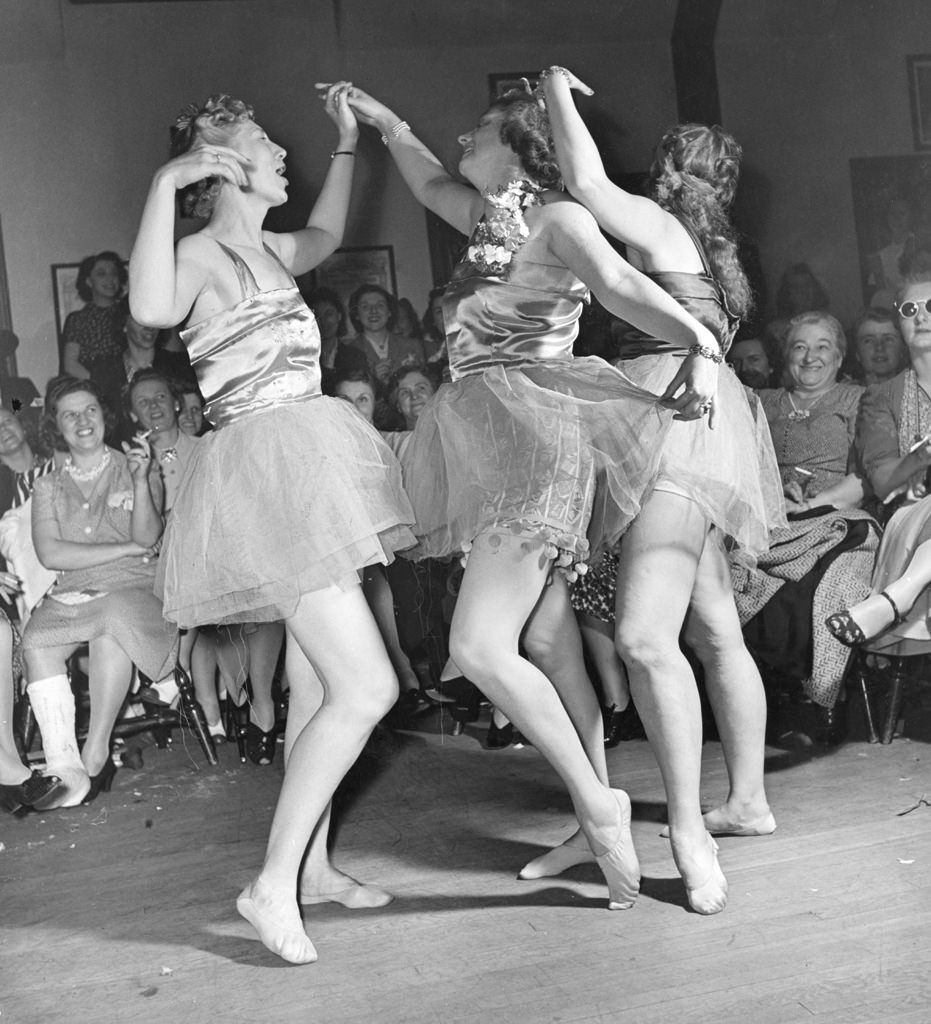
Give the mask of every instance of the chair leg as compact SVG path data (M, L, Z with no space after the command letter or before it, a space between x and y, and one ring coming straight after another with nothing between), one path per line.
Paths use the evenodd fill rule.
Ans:
M871 743L878 743L880 739L876 726L872 703L867 682L867 675L865 667L861 661L858 671L859 686L864 708L864 713L868 734L868 741Z
M887 700L886 711L882 725L881 742L886 745L892 742L895 729L901 710L908 681L908 674L900 660L896 659L893 665Z
M186 719L199 742L208 763L213 766L217 765L218 761L212 736L210 735L205 716L196 698L192 680L186 670L180 665L176 665L174 673L179 692L179 710L182 719Z

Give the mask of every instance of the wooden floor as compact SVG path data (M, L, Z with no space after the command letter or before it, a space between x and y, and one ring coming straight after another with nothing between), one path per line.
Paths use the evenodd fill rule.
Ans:
M780 827L774 837L720 840L731 896L727 912L709 919L688 912L666 841L657 835L665 806L655 761L644 742L625 743L609 753L613 782L628 789L634 801L634 832L644 875L640 900L632 911L607 913L604 886L594 867L579 868L556 880L517 882L516 870L545 843L559 841L572 828L568 802L556 777L534 749L483 750L478 726L453 739L435 714L415 733L379 733L353 773L342 802L337 861L348 871L391 888L399 898L383 910L351 912L337 906L314 907L305 924L321 955L317 964L291 968L264 950L234 911L233 898L258 867L278 786L280 767L240 766L232 747L222 748L220 768L208 769L191 739L166 751L147 748L143 770L118 772L112 792L88 807L0 820L0 1024L175 1022L370 1024L485 1021L512 1024L559 1022L849 1024L931 1021L931 808L918 801L931 798L930 746L902 739L885 748L855 742L817 759L771 751L767 784ZM719 745L706 744L703 796L709 804L723 797L725 775Z

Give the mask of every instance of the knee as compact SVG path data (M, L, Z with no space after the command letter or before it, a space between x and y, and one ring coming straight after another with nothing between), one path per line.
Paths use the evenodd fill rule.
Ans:
M370 675L367 679L365 688L357 694L355 711L368 723L375 724L381 720L391 710L398 698L399 689L396 677L392 670L388 668L377 673L374 678Z
M468 679L478 684L487 679L490 671L493 667L493 661L486 646L472 634L462 633L454 631L450 636L449 647L450 656L463 675Z
M659 631L645 623L618 622L615 634L615 646L621 660L630 668L638 668L648 671L666 665L674 655L679 655L678 638L673 636L667 636L665 631Z
M738 651L743 648L743 637L738 625L734 628L713 628L702 622L688 625L684 632L683 639L695 654L703 665L713 664L730 653Z

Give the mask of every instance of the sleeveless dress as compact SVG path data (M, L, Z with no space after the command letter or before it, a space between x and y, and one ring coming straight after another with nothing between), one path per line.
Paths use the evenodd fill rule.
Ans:
M292 616L302 594L355 580L357 570L371 563L390 563L395 552L413 544L411 507L402 489L400 466L382 439L349 402L320 395L320 338L316 322L295 286L261 292L249 268L235 251L220 245L236 269L242 293L241 302L181 332L206 403L204 412L217 429L199 440L180 484L166 530L157 581L167 618L184 628L207 624L274 621Z
M728 363L719 366L715 427L709 430L707 419L673 421L664 443L656 488L685 496L696 503L710 524L717 528L751 563L769 549L771 529L786 526L783 490L769 427L758 400L743 387ZM724 353L729 349L739 322L727 309L726 296L712 274L703 247L691 229L682 221L703 261L703 273L655 272L646 274L715 335ZM642 387L662 393L678 371L687 352L631 327L624 335L618 366ZM613 622L619 559L616 551L609 551L583 579L574 582L569 595L574 609L603 621Z
M443 385L421 413L402 459L406 489L416 512L418 547L404 557L441 557L467 550L481 531L497 527L543 542L561 552L560 563L585 562L590 553L614 543L639 511L642 497L653 481L670 415L656 403L656 398L598 357L573 358L572 349L587 288L566 267L533 262L516 254L502 276L492 276L465 260L458 265L443 300L452 383Z

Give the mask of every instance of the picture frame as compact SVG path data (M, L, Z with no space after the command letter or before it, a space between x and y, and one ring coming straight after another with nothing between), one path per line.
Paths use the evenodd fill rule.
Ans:
M393 245L378 245L340 248L308 274L302 275L296 280L302 293L319 288L328 288L336 293L347 310L350 296L361 284L379 285L397 299L397 285Z
M907 66L914 148L919 151L931 151L931 54L917 54L907 56Z
M494 73L488 75L489 95L489 102L493 103L502 96L513 89L524 90L522 79L526 79L529 83L531 90L535 89L539 82L539 71L523 72L516 72Z
M864 306L891 306L904 271L916 260L931 260L931 153L925 155L855 158L850 160L851 185Z
M51 264L51 270L55 323L59 347L61 349L64 325L66 319L69 314L82 308L85 304L78 294L76 288L77 273L81 262Z

